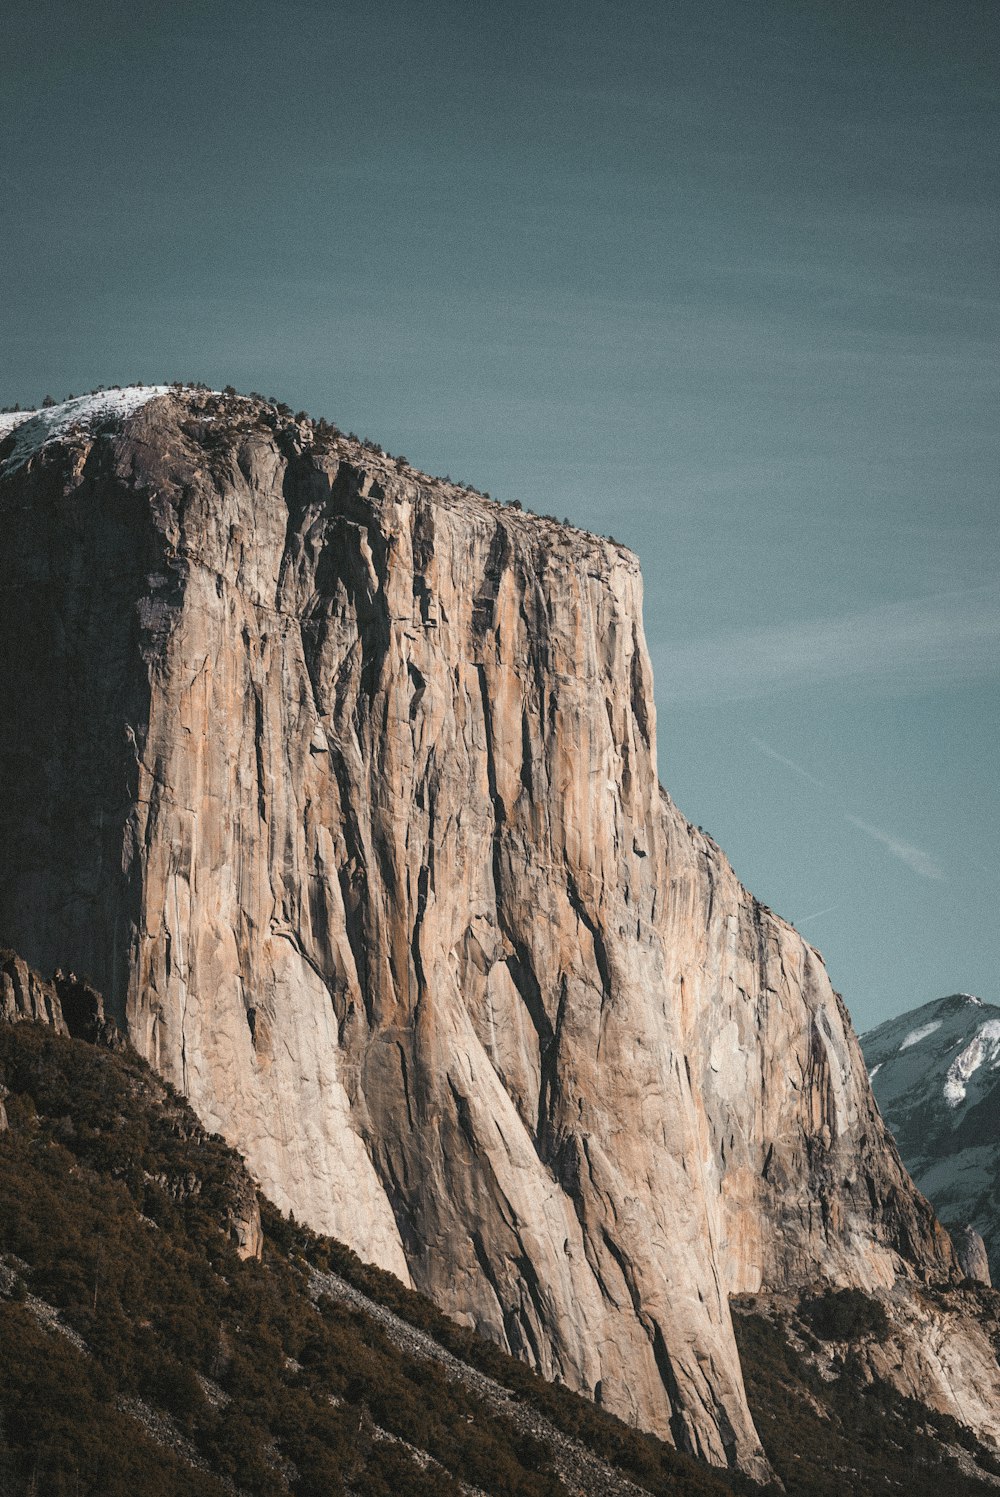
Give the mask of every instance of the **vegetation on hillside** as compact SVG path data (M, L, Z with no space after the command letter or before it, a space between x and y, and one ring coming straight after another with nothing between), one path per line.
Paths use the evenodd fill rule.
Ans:
M185 1102L128 1050L109 1051L25 1022L0 1031L0 1497L181 1497L245 1493L252 1497L411 1497L458 1494L464 1484L496 1497L564 1497L551 1442L529 1434L434 1362L401 1350L371 1316L330 1297L311 1298L312 1269L338 1275L478 1370L657 1497L718 1497L751 1484L705 1468L532 1372L336 1242L316 1236L263 1203L264 1258L241 1262L230 1234L234 1200L247 1186L242 1164L220 1138L205 1135ZM778 1322L743 1303L735 1319L752 1410L770 1458L790 1497L888 1493L906 1485L911 1497L943 1497L995 1490L957 1467L947 1447L962 1447L991 1464L966 1430L866 1378L850 1354L826 1380ZM856 1290L804 1300L796 1324L809 1345L884 1335L884 1311Z
M652 1439L635 1433L563 1389L552 1389L522 1366L452 1325L423 1299L266 1208L264 1260L241 1261L225 1229L237 1160L220 1139L203 1134L184 1102L129 1053L112 1053L33 1024L0 1027L0 1091L9 1125L0 1136L0 1326L4 1349L0 1372L0 1493L212 1496L237 1489L254 1497L335 1497L347 1488L361 1497L459 1493L459 1481L499 1497L560 1497L564 1492L545 1442L528 1437L434 1363L401 1352L369 1317L330 1299L311 1301L307 1260L337 1268L432 1329L585 1442L640 1475L653 1493L722 1494L729 1483ZM432 1457L423 1468L407 1445Z
M1000 1474L1000 1466L958 1422L902 1395L881 1380L869 1381L854 1351L838 1361L827 1380L791 1342L780 1317L759 1314L749 1300L735 1305L734 1323L752 1412L769 1457L789 1497L875 1497L879 1494L905 1491L908 1497L967 1497L996 1492L996 1485L976 1476L970 1459L965 1471L956 1461L955 1452L967 1451L985 1471ZM806 1301L799 1313L807 1325L811 1321L820 1337L838 1335L850 1323L853 1335L864 1337L882 1335L887 1329L883 1307L860 1291L849 1289Z
M525 1364L511 1358L491 1342L452 1321L427 1297L406 1287L391 1274L362 1262L348 1247L283 1219L265 1202L264 1217L268 1237L280 1240L286 1251L321 1270L335 1272L367 1296L430 1336L456 1358L499 1382L544 1415L562 1433L578 1441L652 1493L719 1493L733 1490L758 1491L757 1485L732 1477L723 1481L720 1474L700 1467L658 1439L633 1428L559 1384L547 1381Z

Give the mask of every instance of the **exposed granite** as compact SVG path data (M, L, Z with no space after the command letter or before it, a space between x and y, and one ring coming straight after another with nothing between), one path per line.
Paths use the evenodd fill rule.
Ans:
M727 1295L822 1277L867 1285L957 1272L949 1241L909 1182L874 1107L857 1044L817 953L744 890L713 843L692 830L658 788L651 672L642 631L639 563L624 547L483 500L247 400L187 394L150 399L121 424L63 436L0 478L0 696L18 703L18 730L0 745L0 932L43 968L68 963L104 990L138 1048L188 1094L204 1123L236 1143L275 1202L401 1276L542 1369L710 1460L766 1471L745 1401Z

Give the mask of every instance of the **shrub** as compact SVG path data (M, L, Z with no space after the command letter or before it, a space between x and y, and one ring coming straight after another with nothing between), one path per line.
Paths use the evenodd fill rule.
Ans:
M828 1288L821 1295L803 1300L799 1308L800 1316L814 1333L825 1341L854 1341L865 1339L884 1341L889 1331L889 1320L885 1309L881 1302L858 1289L851 1288L836 1290Z

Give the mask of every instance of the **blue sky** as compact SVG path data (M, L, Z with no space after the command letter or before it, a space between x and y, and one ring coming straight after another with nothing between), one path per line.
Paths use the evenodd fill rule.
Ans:
M677 0L670 4L132 3L85 7L56 2L5 9L0 78L0 405L135 379L194 378L263 390L381 441L423 466L620 537L641 554L657 690L662 778L679 804L722 843L749 886L820 946L860 1028L958 987L998 1001L998 551L998 6L993 3Z

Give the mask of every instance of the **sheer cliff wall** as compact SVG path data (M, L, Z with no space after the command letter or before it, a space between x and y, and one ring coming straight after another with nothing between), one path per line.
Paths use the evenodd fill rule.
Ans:
M277 1204L408 1280L539 1367L711 1460L763 1471L731 1331L727 1294L828 1278L869 1285L953 1272L950 1244L905 1175L874 1107L857 1044L816 952L744 890L715 846L686 823L657 785L654 707L636 557L620 546L474 497L248 400L188 394L154 397L112 429L72 429L15 463L0 444L0 694L8 724L0 749L0 935L41 969L71 968L101 989L138 1048L188 1095L204 1122L237 1145Z

